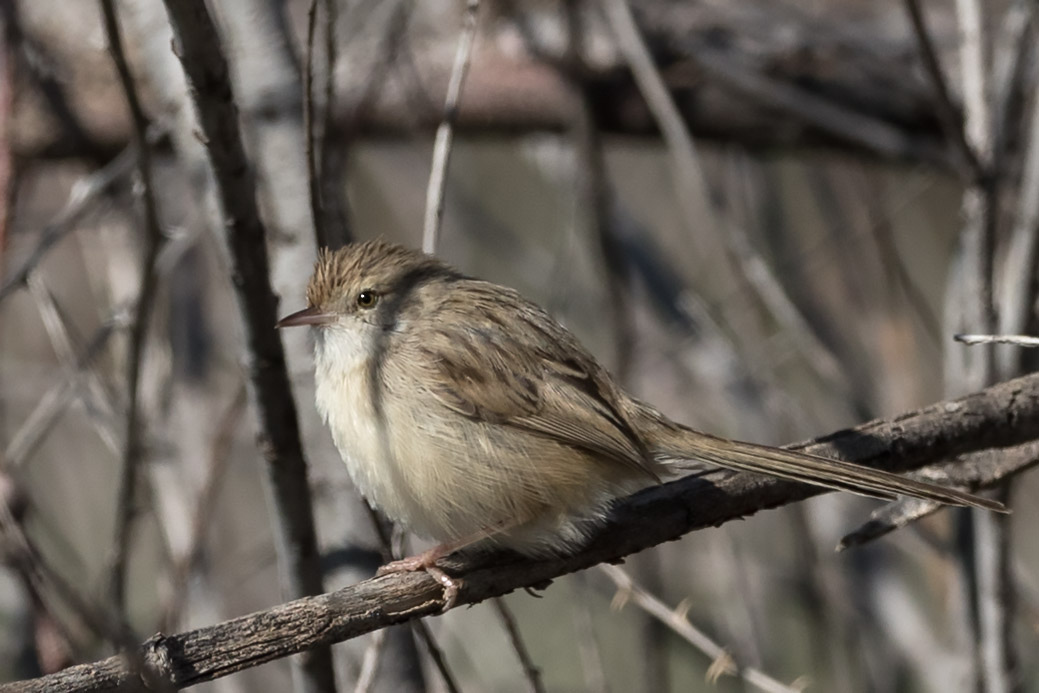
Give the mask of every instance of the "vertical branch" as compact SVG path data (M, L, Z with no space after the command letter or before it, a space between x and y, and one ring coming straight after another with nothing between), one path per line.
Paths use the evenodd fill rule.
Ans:
M1036 273L1039 266L1039 100L1033 100L1030 121L1024 132L1026 143L1015 222L1009 239L999 295L999 333L1004 334L1024 334L1033 318L1035 303L1039 289ZM1000 348L996 355L999 375L1004 378L1012 377L1020 371L1022 351L1019 346L1008 345ZM1034 35L1033 31L1023 33L1019 39L1022 44L1027 44Z
M325 235L324 218L320 196L321 189L319 183L318 165L315 151L314 112L315 108L313 88L314 76L314 53L318 0L311 0L307 16L307 27L305 51L303 109L306 162L310 208L318 247L328 246Z
M957 0L956 6L961 38L960 53L965 112L964 127L965 137L987 174L970 184L964 194L960 257L962 276L963 321L967 328L983 334L996 332L996 317L993 293L995 243L1000 181L992 167L994 132L990 105L982 6L980 0ZM1007 579L1009 555L1009 523L1002 522L985 513L970 511L961 514L964 559L974 597L974 657L980 689L990 693L1004 693L1011 690L1012 651L1010 605L1012 601L1012 586ZM972 353L958 382L959 388L972 389L989 385L996 378L994 347L987 346Z
M139 384L145 341L154 304L158 278L155 263L164 241L155 197L150 150L147 136L148 120L144 113L124 52L121 32L113 0L100 0L108 46L119 75L120 83L132 115L134 139L137 150L145 231L145 246L141 268L141 285L131 329L127 374L128 400L124 449L117 501L115 545L111 568L110 585L112 603L119 621L127 623L126 570L136 513L137 495L145 425L141 415Z
M321 230L324 246L336 249L351 241L351 232L348 217L348 207L344 192L345 146L334 146L333 139L343 134L334 117L336 102L335 84L338 59L338 46L337 39L338 13L337 0L324 0L325 14L325 34L326 78L324 87L324 113L320 151L320 168L318 184L321 190L319 194L323 218L315 221Z
M273 327L277 319L276 300L269 282L270 269L265 226L259 216L255 175L244 149L226 58L214 22L202 0L166 0L165 5L174 33L178 53L198 115L198 122L215 179L216 192L225 222L235 296L244 325L247 350L245 356L251 399L258 416L258 445L265 459L276 511L275 538L286 596L291 598L322 593L323 583L306 466L300 439L297 412L288 377L283 346ZM302 662L303 686L309 691L334 691L335 685L330 653L327 647L305 653Z
M462 88L470 63L473 46L475 41L480 0L467 0L462 29L446 94L443 117L436 133L431 170L427 191L423 230L423 251L431 255L436 251L443 213L447 171L452 145L454 127Z

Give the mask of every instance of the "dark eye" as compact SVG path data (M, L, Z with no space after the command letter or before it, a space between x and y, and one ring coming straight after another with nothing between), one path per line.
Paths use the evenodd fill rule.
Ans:
M357 294L357 305L362 308L372 308L378 303L378 295L373 289L364 289Z

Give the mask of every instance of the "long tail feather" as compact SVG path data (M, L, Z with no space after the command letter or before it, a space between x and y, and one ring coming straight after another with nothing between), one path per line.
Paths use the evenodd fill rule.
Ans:
M906 496L930 500L950 505L978 507L999 512L1009 512L1002 503L956 489L921 481L860 465L801 452L724 439L683 428L674 431L675 439L659 451L665 456L680 465L682 459L705 462L729 469L758 473L866 496L891 500L898 496Z

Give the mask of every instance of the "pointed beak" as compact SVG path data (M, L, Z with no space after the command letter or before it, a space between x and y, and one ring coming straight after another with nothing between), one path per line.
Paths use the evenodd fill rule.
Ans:
M278 321L275 328L279 328L302 326L315 326L328 325L336 320L336 314L326 312L317 307L310 307L305 309L291 314Z

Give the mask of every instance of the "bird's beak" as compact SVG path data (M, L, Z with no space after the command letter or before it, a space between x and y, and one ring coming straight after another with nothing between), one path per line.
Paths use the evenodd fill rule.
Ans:
M298 311L287 316L278 321L276 328L280 328L300 326L315 326L328 325L336 320L336 315L333 313L326 312L317 307L309 307L305 309Z

